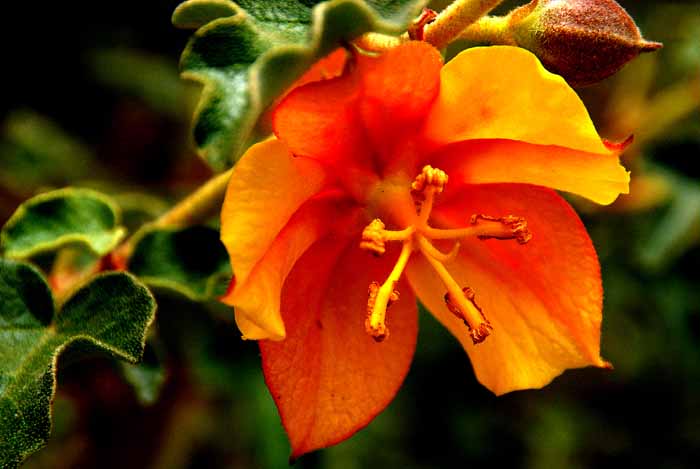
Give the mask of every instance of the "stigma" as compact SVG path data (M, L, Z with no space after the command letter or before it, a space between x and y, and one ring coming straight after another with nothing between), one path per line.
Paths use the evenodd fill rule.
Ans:
M402 249L392 270L383 283L373 281L368 288L367 314L365 324L366 332L380 343L388 337L387 312L391 305L400 299L396 287L411 256L415 254L423 255L446 289L444 296L445 308L464 323L468 334L475 345L484 341L494 330L483 309L476 302L476 294L471 287L459 285L446 266L457 257L462 241L469 238L507 240L514 240L520 244L526 244L532 237L525 219L511 214L499 217L485 214L473 214L467 219L464 227L453 229L438 229L430 226L429 222L436 196L443 192L448 182L448 176L444 171L426 165L407 189L414 201L416 213L411 224L400 230L387 230L384 222L378 218L373 219L363 230L360 247L378 256L385 254L387 242L398 242L402 244ZM440 251L433 243L438 240L453 241L451 249L447 252Z

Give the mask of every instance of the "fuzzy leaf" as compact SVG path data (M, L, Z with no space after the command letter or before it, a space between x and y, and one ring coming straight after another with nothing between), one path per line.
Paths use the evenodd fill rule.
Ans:
M165 288L176 291L195 301L210 299L222 295L231 276L230 264L226 250L219 240L219 232L212 228L199 226L182 229L153 229L139 239L131 256L128 269L150 286Z
M57 360L62 351L72 345L80 346L81 350L94 349L105 351L116 357L132 362L138 361L142 355L147 328L154 318L155 303L151 294L130 275L123 273L109 273L96 277L69 298L58 313L54 314L54 302L47 284L39 272L27 264L0 258L0 295L2 307L0 311L0 467L17 467L24 458L44 445L49 436L51 428L51 405L55 393Z
M84 245L98 255L102 255L113 249L124 236L125 231L120 225L120 214L118 208L107 196L94 191L85 189L68 188L38 195L22 203L5 225L0 233L0 244L5 256L22 259L44 252L54 250L67 245L76 243Z
M252 0L240 0L236 3L226 0L188 0L179 5L173 15L173 22L177 27L198 28L180 58L183 77L199 82L204 86L194 120L194 139L203 158L217 171L232 165L248 146L269 132L259 121L265 109L317 60L342 44L370 31L397 34L403 32L427 1L423 0L336 0L324 1L274 0L263 2Z

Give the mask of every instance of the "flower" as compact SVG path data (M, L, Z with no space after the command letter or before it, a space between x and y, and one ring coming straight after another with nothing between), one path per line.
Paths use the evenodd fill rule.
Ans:
M424 42L408 42L374 58L357 54L339 77L309 83L290 92L273 112L274 137L250 148L234 168L222 212L222 239L229 252L236 277L223 301L235 307L236 321L245 338L260 340L264 375L292 444L292 457L339 442L370 422L393 398L408 371L417 338L417 298L454 334L468 353L479 381L497 394L543 386L567 368L609 365L599 356L602 292L598 260L585 228L572 209L552 188L572 192L606 205L627 189L629 177L618 161L619 148L600 140L581 101L562 79L546 71L531 53L508 45L465 50L444 66L437 50Z

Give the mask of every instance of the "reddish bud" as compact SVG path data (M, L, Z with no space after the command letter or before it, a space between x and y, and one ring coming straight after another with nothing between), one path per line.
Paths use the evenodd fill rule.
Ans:
M615 73L625 64L641 53L657 50L662 44L644 40L634 21L620 5L612 0L534 0L528 4L514 10L509 16L509 28L513 39L518 45L535 53L549 71L562 75L572 86L581 86L595 83Z

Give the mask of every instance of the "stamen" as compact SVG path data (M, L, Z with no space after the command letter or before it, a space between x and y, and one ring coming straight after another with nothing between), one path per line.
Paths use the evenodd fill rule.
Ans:
M497 217L481 214L471 215L470 226L454 229L435 229L428 223L433 207L435 195L443 192L448 181L448 175L442 170L426 165L411 184L411 192L419 215L415 218L402 213L401 220L412 220L410 226L398 231L387 230L384 223L377 217L363 229L360 247L379 255L385 254L387 241L402 241L403 247L395 266L383 284L372 282L368 290L367 315L365 322L366 331L378 342L388 338L389 330L386 323L387 309L400 298L395 288L413 250L415 244L438 275L447 290L444 299L448 310L465 323L474 344L482 343L490 334L493 328L483 311L476 303L474 291L468 287L461 288L450 274L444 264L454 260L460 249L462 238L473 237L483 240L489 239L514 240L525 245L532 237L525 218L512 215ZM454 244L448 253L442 252L432 244L431 240L453 240Z
M368 295L367 316L365 322L365 326L367 333L371 335L375 341L380 342L387 338L389 334L389 330L386 324L386 310L394 303L399 300L399 293L396 289L392 291L387 302L386 308L384 311L384 317L380 318L373 314L380 289L379 283L374 281L369 284Z
M416 229L412 226L402 230L397 231L391 230L385 230L385 225L380 219L376 218L365 227L362 234L362 240L359 248L372 251L379 256L384 254L386 249L385 244L386 241L406 241L413 233Z
M412 190L419 192L424 190L426 186L431 186L437 188L437 193L441 193L448 181L448 177L446 173L438 168L434 168L429 165L425 165L420 174L416 177L411 186Z
M469 222L473 225L484 224L478 222L483 221L492 224L492 228L495 223L495 230L478 235L478 239L516 239L519 244L526 244L532 237L527 225L527 221L522 217L512 215L508 215L503 217L495 217L482 214L473 214ZM499 233L498 226L500 224L502 229Z
M433 206L435 193L442 193L448 181L448 177L446 173L439 169L426 165L423 168L421 173L416 177L411 186L413 193L416 198L417 208L419 211L419 224L426 224ZM417 196L422 194L424 200L419 200Z
M399 300L399 292L394 289L405 268L409 258L413 250L413 244L412 239L405 241L398 259L392 271L380 287L377 282L372 282L369 287L368 293L367 316L365 323L366 331L379 343L388 336L389 330L386 324L386 317L387 309L395 302Z
M442 263L446 263L451 262L455 258L459 251L461 245L459 241L455 242L449 253L445 254L440 251L436 248L429 242L427 240L420 244L423 252L431 256L437 260Z
M419 247L426 259L431 265L447 289L445 297L445 301L449 310L458 317L464 321L469 330L473 343L477 344L484 341L492 329L491 323L487 320L482 310L478 307L474 301L474 295L471 289L461 289L442 263L431 255L429 246L432 247L427 239L421 236L418 237Z
M362 233L362 240L359 248L372 251L377 255L381 255L385 253L385 240L383 236L383 232L385 227L384 223L380 219L376 218L365 227Z
M531 240L532 235L528 228L527 222L525 218L512 215L508 215L503 217L496 217L480 214L474 214L470 219L471 227L455 229L436 229L428 226L421 230L423 234L430 239L460 239L475 236L482 240L489 239L498 239L503 240L514 239L520 244L525 244Z
M477 310L480 314L483 320L475 330L471 327L464 314L454 302L449 292L444 295L444 300L449 311L462 320L469 330L472 340L475 345L484 341L489 334L493 327L485 316L482 309L478 305L475 300L475 293L470 287L463 287L462 292L466 298Z

